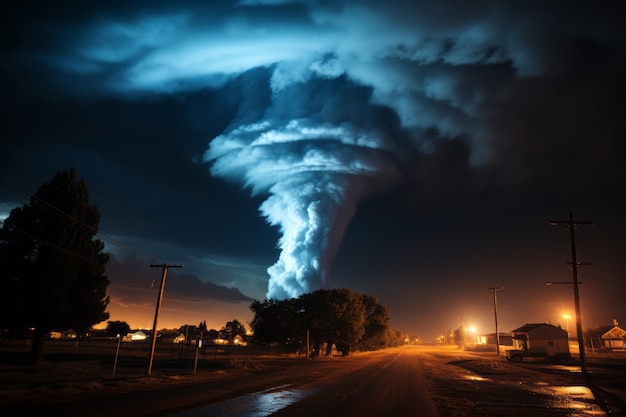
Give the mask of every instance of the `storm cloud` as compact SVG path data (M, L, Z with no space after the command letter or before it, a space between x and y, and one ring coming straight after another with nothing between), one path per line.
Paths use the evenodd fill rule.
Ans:
M19 37L2 59L20 89L40 97L52 96L91 101L109 97L130 102L185 99L199 91L213 91L230 109L229 120L210 121L211 113L195 107L194 123L219 124L221 132L206 138L207 151L194 160L206 165L211 174L243 187L262 200L258 210L268 223L280 231L278 260L269 268L268 298L286 298L329 285L329 269L353 217L363 199L408 182L415 200L426 192L449 187L464 193L466 178L487 172L480 180L494 183L509 193L509 186L530 188L564 179L549 172L555 149L586 148L594 133L596 156L618 153L618 132L602 127L619 114L614 104L624 87L610 82L623 66L624 35L611 3L553 2L443 1L247 1L122 3L65 7L44 5L45 22L29 16L22 28L8 29ZM459 176L446 180L451 174L436 163L443 158L458 158ZM533 97L539 91L551 91L550 97L538 103ZM236 105L231 103L228 93L233 85L237 91ZM603 174L614 175L614 167L605 164ZM578 180L579 172L568 172L570 180ZM581 157L579 168L587 168L588 160ZM602 109L590 113L590 102ZM588 116L588 123L579 123L581 114Z

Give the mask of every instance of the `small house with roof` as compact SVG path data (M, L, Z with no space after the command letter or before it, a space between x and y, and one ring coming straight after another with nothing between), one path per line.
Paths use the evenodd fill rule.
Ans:
M144 332L142 330L138 330L134 332L129 332L124 338L124 340L131 341L142 341L147 339L148 335Z
M568 333L559 326L543 323L529 323L512 331L514 349L506 351L508 357L519 360L523 357L542 357L547 359L558 358L564 359L570 357L568 337Z
M603 344L603 348L608 349L626 349L626 331L620 328L618 320L613 320L613 326L608 326L600 327L599 334L601 340Z

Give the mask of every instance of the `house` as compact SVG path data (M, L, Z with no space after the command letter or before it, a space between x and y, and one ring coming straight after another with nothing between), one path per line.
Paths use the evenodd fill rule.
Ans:
M235 335L231 343L235 345L242 346L247 346L247 341L246 343L241 335Z
M48 336L52 339L64 339L62 340L76 339L78 336L77 332L72 329L68 329L70 330L60 331L51 331Z
M72 329L71 329L64 331L62 334L62 339L66 339L64 340L71 339L75 339L78 337L78 333L74 330Z
M146 340L147 336L143 331L139 330L138 331L129 333L125 336L125 340L132 341L141 341Z
M493 345L495 350L496 338L496 333L487 333L489 334L484 334L477 336L478 343L485 345ZM513 344L512 339L512 335L509 333L499 333L499 344L502 346L512 346Z
M599 335L603 344L603 347L607 349L626 349L626 331L620 328L618 320L613 320L613 326L609 326L601 327L598 332Z
M513 330L512 329L514 349L506 351L512 358L514 351L521 361L521 357L543 357L547 359L560 358L570 358L568 336L568 332L559 326L543 323L530 323Z
M162 343L181 343L186 341L186 338L184 334L180 333L176 330L171 330L163 329L158 332L158 341Z

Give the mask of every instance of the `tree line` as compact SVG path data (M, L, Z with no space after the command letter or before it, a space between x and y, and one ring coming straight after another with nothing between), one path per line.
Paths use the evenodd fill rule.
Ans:
M287 300L271 300L253 302L250 307L254 314L251 324L254 335L253 341L260 343L277 343L297 349L311 347L312 356L321 355L322 345L326 348L324 354L329 355L333 346L344 355L348 355L352 352L377 350L402 344L402 337L400 333L389 328L389 315L388 308L371 295L357 293L347 289L332 289L330 290L319 290Z
M197 326L185 324L176 329L176 333L185 335L186 340L205 339L213 340L214 339L222 339L227 340L230 344L238 336L245 340L247 332L245 326L236 319L226 323L220 330L212 329L208 329L207 325L205 320L200 322ZM126 321L108 321L104 331L108 337L114 337L118 336L123 337L131 332L131 327Z

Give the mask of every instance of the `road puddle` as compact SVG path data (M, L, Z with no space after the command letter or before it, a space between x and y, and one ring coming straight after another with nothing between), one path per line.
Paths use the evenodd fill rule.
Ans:
M239 397L219 403L197 408L169 415L172 417L258 417L266 417L276 412L313 394L315 390L307 390L289 389L289 385L285 385L254 393Z
M543 386L535 391L551 395L551 399L548 405L553 408L565 409L570 410L569 417L598 416L606 416L606 414L595 402L595 398L591 390L585 386Z
M466 379L473 381L490 381L490 379L489 378L485 378L478 375L466 375L465 378Z
M580 366L576 365L577 366L569 365L550 365L549 367L550 369L554 369L558 371L564 371L572 373L581 373L581 369Z

